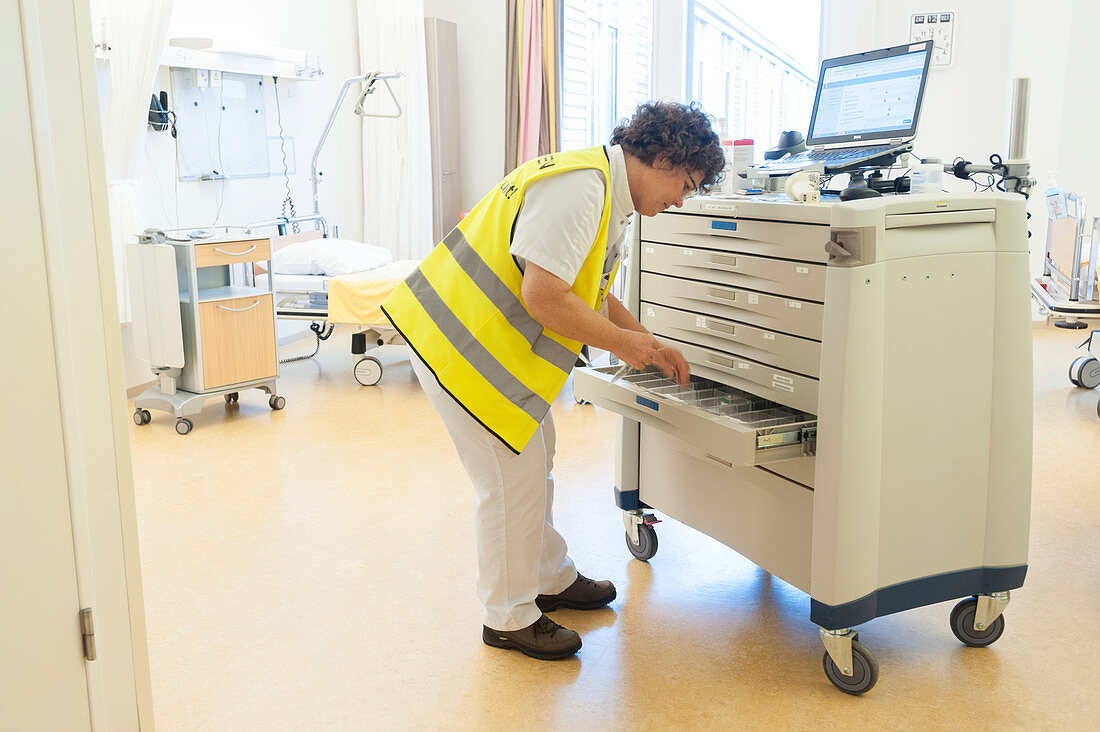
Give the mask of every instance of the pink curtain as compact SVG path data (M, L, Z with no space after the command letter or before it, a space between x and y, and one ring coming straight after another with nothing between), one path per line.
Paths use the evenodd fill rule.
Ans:
M525 0L523 15L521 54L521 76L519 130L517 157L517 165L538 156L542 109L543 86L541 2L537 0Z
M557 151L559 147L558 116L558 4L557 0L507 0L507 26L506 105L505 174L520 164L538 156Z

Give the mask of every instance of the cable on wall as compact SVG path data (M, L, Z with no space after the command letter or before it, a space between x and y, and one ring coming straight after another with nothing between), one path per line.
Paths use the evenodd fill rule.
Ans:
M278 126L284 178L284 183L286 194L282 203L282 218L287 219L296 217L295 205L292 199L284 131L281 115L281 108L277 82L277 77L272 76L276 105ZM300 233L300 227L298 222L293 222L291 226L293 233Z

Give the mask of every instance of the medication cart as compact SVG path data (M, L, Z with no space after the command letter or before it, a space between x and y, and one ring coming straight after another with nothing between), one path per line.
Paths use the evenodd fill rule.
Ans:
M691 386L682 388L652 369L615 374L616 369L578 368L573 379L576 397L620 413L615 496L624 513L627 544L636 558L647 560L658 548L652 508L710 535L810 596L810 620L821 627L824 673L845 693L864 694L878 679L877 661L852 628L882 615L962 597L949 618L952 631L967 646L988 646L1002 634L1009 591L1022 586L1027 566L1032 444L1032 368L1025 200L1015 195L926 194L799 205L782 200L696 198L638 224L628 270L626 305L656 337L679 348L692 366Z

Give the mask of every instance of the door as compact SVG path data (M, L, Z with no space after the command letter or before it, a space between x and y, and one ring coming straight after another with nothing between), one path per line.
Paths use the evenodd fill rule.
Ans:
M152 729L151 699L125 397L125 385L91 37L91 21L87 0L22 0L0 4L0 60L5 66L0 133L5 141L6 174L0 180L5 216L0 248L7 276L0 315L6 341L0 362L0 598L0 725L3 729L120 730ZM96 657L86 661L79 617L84 606L93 610Z
M2 193L12 212L32 212L6 221L2 247L6 271L17 275L8 278L10 302L0 309L0 322L9 342L0 361L0 381L3 385L5 407L0 410L0 452L3 464L0 493L0 619L4 662L0 664L0 708L4 726L11 729L88 729L91 724L88 687L80 633L76 567L49 296L29 101L27 91L16 84L15 93L5 95L5 112L0 118L0 131L9 157L8 170L21 174L3 176ZM23 42L18 4L4 3L0 5L0 62L16 80L25 78Z

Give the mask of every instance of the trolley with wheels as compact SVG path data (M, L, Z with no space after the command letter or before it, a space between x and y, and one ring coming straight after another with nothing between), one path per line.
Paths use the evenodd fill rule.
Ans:
M616 368L580 368L574 372L574 395L619 415L614 499L623 512L627 549L636 560L649 561L658 553L657 515L679 521L725 544L809 597L809 619L820 628L825 679L847 694L867 693L880 679L870 629L854 629L878 617L949 600L959 601L945 624L966 646L987 646L1001 637L1010 592L1022 586L1026 574L1030 506L1032 390L1028 262L1024 200L1014 195L901 196L813 206L755 200L690 199L681 210L641 219L631 251L641 255L628 265L625 304L657 338L680 349L691 366L690 384L680 385L651 368L616 375Z
M175 429L181 436L190 433L194 426L192 418L209 398L223 396L227 406L237 402L240 392L251 388L267 392L270 409L281 410L286 400L275 392L280 367L277 358L273 291L268 287L238 284L233 275L234 268L263 261L270 268L270 240L262 237L194 241L171 239L161 230L146 230L127 251L132 269L141 275L130 279L134 306L135 342L139 355L158 380L135 399L134 423L140 426L151 423L151 409L166 411L175 418Z
M151 409L164 411L175 417L175 429L178 434L185 435L191 432L194 426L192 417L200 413L205 402L212 397L222 396L227 407L231 407L239 402L240 392L249 389L259 389L268 395L268 407L274 411L282 410L285 406L285 398L276 393L276 379L267 379L259 381L237 384L224 388L197 393L176 389L170 394L165 392L162 383L151 387L134 399L135 409L132 420L139 426L148 425L152 420Z

